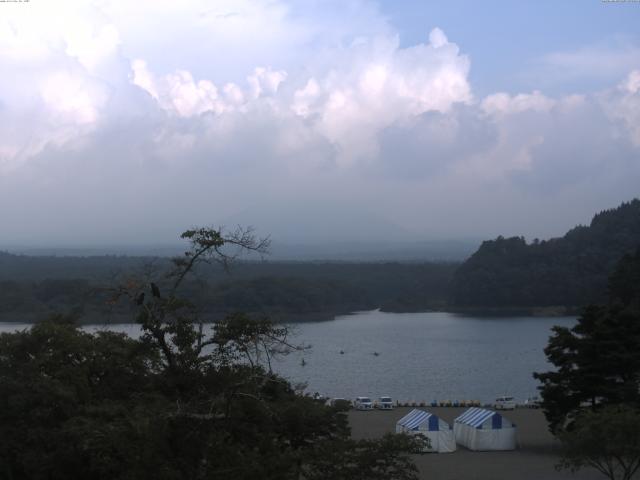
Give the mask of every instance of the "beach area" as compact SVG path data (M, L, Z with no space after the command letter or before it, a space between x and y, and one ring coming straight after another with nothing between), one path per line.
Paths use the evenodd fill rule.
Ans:
M419 479L440 480L593 480L605 478L594 469L584 469L574 474L567 470L557 471L555 467L559 460L560 443L548 432L546 420L541 410L520 408L515 410L502 412L504 416L516 424L518 429L517 436L518 449L512 451L490 452L475 452L459 446L455 453L431 453L415 455L414 460L420 471ZM351 410L348 414L353 439L371 439L380 437L386 433L395 433L395 423L410 411L412 407L400 407L390 411L375 410L371 411ZM462 414L467 408L429 407L425 409L452 425L455 418Z

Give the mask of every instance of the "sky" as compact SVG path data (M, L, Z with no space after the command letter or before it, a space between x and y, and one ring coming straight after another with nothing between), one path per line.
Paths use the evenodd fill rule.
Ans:
M313 243L344 241L376 242L523 235L529 239L559 236L574 225L588 223L594 213L640 195L640 3L592 0L517 2L504 1L230 0L106 0L66 1L0 2L0 245L46 246L169 243L190 226L252 225L280 242Z

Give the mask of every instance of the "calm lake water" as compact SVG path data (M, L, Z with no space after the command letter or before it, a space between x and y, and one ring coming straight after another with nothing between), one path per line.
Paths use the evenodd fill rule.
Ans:
M484 403L503 395L513 395L519 402L536 394L537 383L532 377L532 372L551 369L543 353L553 325L572 326L576 319L571 317L528 317L478 318L439 312L401 314L372 311L337 317L331 321L295 324L295 342L311 345L311 350L294 353L273 364L274 369L294 382L307 382L307 391L335 397L352 398L363 395L374 397L390 395L395 399L420 401L477 399ZM115 325L110 328L137 336L140 327L133 325ZM0 331L14 331L28 326L15 324L0 323ZM105 328L90 325L89 329Z

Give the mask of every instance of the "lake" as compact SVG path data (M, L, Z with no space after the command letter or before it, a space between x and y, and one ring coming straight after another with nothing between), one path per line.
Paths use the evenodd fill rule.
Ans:
M412 313L389 313L370 311L337 317L331 321L296 324L292 326L295 332L294 342L312 345L310 350L294 353L274 363L274 369L294 382L307 382L307 391L335 397L345 397L390 395L402 401L462 400L477 399L484 403L493 401L497 396L510 395L521 401L536 394L537 383L532 377L532 372L550 370L543 351L554 325L571 326L576 323L573 317L520 317L480 318L440 312ZM140 330L136 324L108 327L135 336ZM0 331L13 331L26 325L1 323ZM93 330L105 327L88 326Z

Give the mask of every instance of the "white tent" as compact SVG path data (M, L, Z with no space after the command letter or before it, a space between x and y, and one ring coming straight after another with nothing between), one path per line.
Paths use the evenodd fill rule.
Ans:
M512 450L516 448L516 425L498 413L494 411L474 407L469 409L454 420L454 429L455 439L457 443L471 450L487 451L492 450Z
M428 412L415 409L408 414L400 419L396 424L396 433L404 433L414 435L420 434L426 437L430 440L430 448L426 448L424 452L430 452L447 453L456 451L456 447L454 435L450 425L438 417Z

